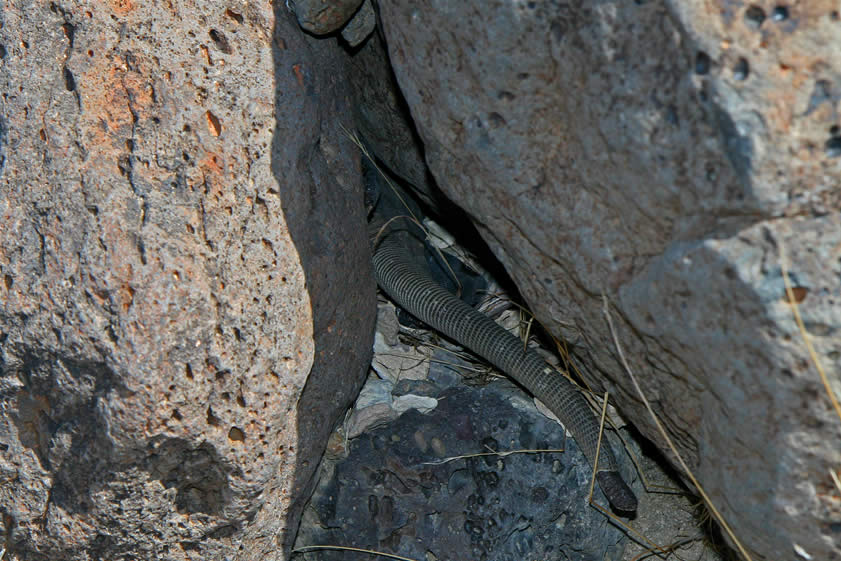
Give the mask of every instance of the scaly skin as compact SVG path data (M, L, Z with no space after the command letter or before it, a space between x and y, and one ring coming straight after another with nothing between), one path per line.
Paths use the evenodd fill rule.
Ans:
M377 207L370 228L373 247L373 265L378 284L395 302L416 317L486 360L512 378L544 403L571 432L590 463L594 466L599 434L599 424L584 398L572 383L551 367L533 349L524 349L522 342L488 317L463 302L433 280L418 257L423 251L422 232L406 218L390 219L409 213L396 211L404 204L384 190L380 190L373 198ZM637 500L633 492L623 480L609 443L603 438L600 449L596 479L613 507L628 513L636 510ZM376 172L365 171L369 189L377 181ZM415 216L421 216L414 206Z

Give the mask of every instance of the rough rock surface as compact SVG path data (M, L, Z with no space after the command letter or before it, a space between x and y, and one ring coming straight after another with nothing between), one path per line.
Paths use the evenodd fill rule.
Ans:
M0 528L5 559L268 559L281 557L302 506L292 500L304 494L333 424L355 393L368 364L374 300L368 257L356 150L339 129L352 127L334 45L306 38L285 8L273 14L268 3L233 2L169 3L30 2L6 4L0 34L0 90L2 94L0 202Z
M372 32L376 26L377 16L371 0L285 0L284 5L294 13L301 28L317 36L327 35L341 29L341 36L351 47L355 47L362 43Z
M295 14L299 24L302 28L316 35L322 35L332 33L345 25L363 4L363 0L289 0L286 4Z
M440 210L440 191L434 186L423 156L422 145L392 70L381 34L375 32L358 50L348 57L348 77L354 101L353 108L357 130L371 152L391 170L412 187L419 198L431 208Z
M358 10L342 30L342 38L352 47L356 47L371 35L376 26L377 18L376 13L371 0L365 0Z
M524 559L621 560L627 537L603 514L587 504L591 471L582 453L556 422L540 414L529 397L509 382L500 380L483 387L459 386L446 390L424 381L414 391L435 396L438 406L425 415L413 409L387 425L368 431L348 444L347 457L326 472L304 516L296 550L310 544L333 544L377 550L411 559L519 560ZM306 554L303 558L315 560L345 559L340 552L321 551ZM501 456L477 454L518 450L552 450L556 452L518 453ZM607 505L605 497L597 489L594 502Z
M622 346L647 395L682 454L738 536L760 558L793 558L799 550L814 559L841 559L841 500L828 472L841 468L841 427L794 321L784 292L779 250L783 247L807 331L836 392L841 394L841 190L841 20L836 3L631 2L573 3L511 1L418 3L395 0L380 3L380 14L396 76L413 115L433 176L447 195L467 210L542 322L552 331L574 344L592 385L610 389L620 407L668 453L621 366L603 314L601 295L606 294Z

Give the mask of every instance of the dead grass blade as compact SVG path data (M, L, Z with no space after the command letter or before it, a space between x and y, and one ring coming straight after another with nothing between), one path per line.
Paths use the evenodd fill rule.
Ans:
M632 561L639 561L648 557L656 555L657 557L666 558L662 556L671 554L677 559L682 560L683 558L678 554L677 550L681 547L700 540L703 538L695 537L693 538L685 538L671 543L665 546L654 548L648 548L646 552L641 553L633 558Z
M424 226L419 217L415 216L410 207L406 202L400 192L387 175L383 172L356 133L352 133L342 127L343 130L348 137L360 150L369 160L409 214L407 215L393 217L384 225L380 229L376 235L377 241L387 225L394 220L402 218L407 218L414 222L428 238L434 237ZM462 286L460 281L441 251L437 246L432 247L438 254L440 261L444 264L453 280L458 288L458 293L461 294Z
M608 518L615 524L622 528L634 539L647 545L649 554L661 555L669 553L671 550L670 546L661 546L655 543L644 534L634 528L628 523L615 515L606 508L593 501L593 494L595 487L595 477L598 470L598 461L600 454L600 450L604 436L604 431L605 423L607 419L606 414L609 401L609 393L605 392L602 402L600 419L599 436L597 443L596 457L592 471L588 497L588 501L589 505L595 508ZM643 473L632 454L628 454L634 459L634 463L639 473L644 477Z
M593 505L593 493L595 485L595 480L598 469L598 463L600 455L600 451L604 432L604 425L607 408L609 393L605 392L601 411L599 432L599 436L597 440L597 446L588 495L588 502Z
M401 561L416 561L416 560L398 555L366 549L335 545L310 545L293 549L291 553L305 553L309 551L324 550L337 550L350 551L359 553L363 553L394 559Z
M830 476L839 492L841 492L841 480L839 480L839 477L835 470L830 468L828 471L829 471Z
M662 546L654 542L641 532L620 518L615 515L609 510L597 503L591 501L590 505L599 511L608 518L615 524L626 531L630 538L637 541L637 543L644 544L647 548L648 553L654 554L659 556L670 553L670 546Z
M558 453L563 453L565 449L519 449L515 450L505 451L500 452L494 451L451 456L434 461L426 462L422 462L421 465L442 465L456 460L476 457L493 456L504 457L514 454Z
M797 325L810 356L819 374L827 395L832 404L840 421L841 419L841 407L829 383L828 377L820 362L809 335L806 329L800 313L788 273L787 260L783 243L778 240L777 245L779 252L779 259L788 302L790 305Z

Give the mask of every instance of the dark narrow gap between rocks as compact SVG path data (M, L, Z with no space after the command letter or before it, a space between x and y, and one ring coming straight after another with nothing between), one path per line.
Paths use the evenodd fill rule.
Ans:
M476 385L459 383L447 369L432 364L428 380L400 380L390 391L393 400L414 396L438 399L436 408L422 412L414 408L382 425L372 425L346 441L348 434L334 433L318 472L316 489L308 500L295 544L329 543L392 552L414 558L435 558L442 551L475 558L521 559L524 555L557 555L564 551L592 552L593 558L621 559L621 534L599 513L586 505L580 478L588 479L589 466L571 464L577 445L532 406L531 399L506 378ZM422 166L421 170L392 165L402 160L359 119L370 97L359 89L373 80L356 84L355 110L357 131L389 177L413 195L425 214L447 230L517 305L525 304L515 285L466 214L440 191L423 159L423 145L386 56L385 41L378 28L370 39L353 47L340 39L351 59L366 60L365 73L378 64L388 75L378 81L391 84L395 104ZM467 459L450 464L428 466L430 458L469 453L479 448L500 450L520 447L526 449L565 448L565 453ZM665 471L664 481L685 490L666 460L633 426L622 429L642 461ZM555 349L552 337L535 322L531 334L546 349ZM342 553L325 551L303 554L307 559L341 559ZM577 520L570 535L555 532L560 520ZM371 42L380 42L380 63L370 63ZM420 326L400 317L401 330ZM406 180L411 176L424 178L421 186ZM539 474L541 465L549 466L546 481ZM525 399L527 404L511 408L512 400ZM707 525L709 541L714 541L714 529ZM463 361L451 370L472 365ZM612 435L614 450L622 449ZM588 535L583 527L596 529Z
M551 555L571 547L597 557L618 558L622 533L586 502L586 462L582 463L574 441L566 437L558 425L537 411L530 397L507 378L466 384L454 372L460 368L475 368L481 359L462 360L445 353L434 355L426 379L400 379L390 386L371 375L359 399L366 402L369 394L384 386L393 404L402 399L436 401L436 406L427 410L417 405L383 425L372 424L341 445L335 432L321 466L317 486L305 509L296 544L329 543L388 551L415 558L448 552L457 557L516 559L524 555ZM358 132L391 180L413 195L425 215L441 225L513 302L508 307L524 304L514 283L463 210L440 192L425 164L421 173L427 181L420 189L406 181L407 171L394 169L387 147L376 141L377 133L358 120ZM568 452L479 457L431 466L437 457L504 449L564 450ZM386 60L401 117L416 144L413 149L423 160L423 146ZM325 551L303 555L310 559L340 559L341 553ZM401 330L425 327L398 314ZM445 284L447 272L441 266L436 279ZM363 56L364 44L351 50L354 56ZM570 528L557 522L567 519L576 521ZM357 103L366 96L357 84ZM357 113L371 113L370 108L356 107ZM349 415L351 427L358 410ZM532 334L541 337L539 327ZM375 35L369 41L383 40Z

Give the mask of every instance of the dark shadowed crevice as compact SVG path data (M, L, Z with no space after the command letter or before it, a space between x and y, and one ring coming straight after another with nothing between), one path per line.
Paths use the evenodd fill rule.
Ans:
M287 554L292 545L301 511L312 490L317 463L305 460L302 452L317 449L322 453L327 439L358 392L370 364L376 300L367 239L358 153L345 132L353 129L345 73L335 39L319 40L304 34L281 0L275 4L275 27L272 45L276 89L274 102L278 122L272 142L272 166L287 227L300 259L311 304L314 346L313 364L297 406L297 445L290 507L284 514L284 531L274 539Z

